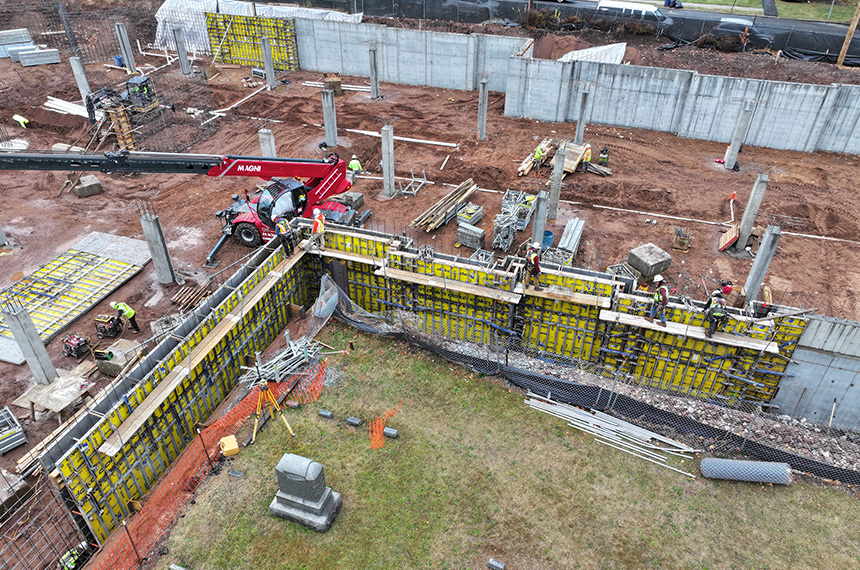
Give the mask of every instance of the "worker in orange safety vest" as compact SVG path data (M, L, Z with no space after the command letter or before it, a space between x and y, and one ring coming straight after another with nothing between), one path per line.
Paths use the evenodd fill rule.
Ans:
M585 153L582 160L582 173L586 173L592 158L592 150L590 144L586 144L586 148Z
M319 208L315 208L313 212L313 221L312 234L307 243L306 249L309 251L315 244L319 251L324 251L324 241L325 219Z

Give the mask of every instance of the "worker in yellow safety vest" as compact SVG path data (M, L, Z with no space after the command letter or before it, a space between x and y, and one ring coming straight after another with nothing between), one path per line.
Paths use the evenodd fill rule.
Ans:
M708 327L705 333L708 338L711 338L718 328L724 326L728 319L725 300L722 291L718 290L712 294L704 308L705 314L708 321Z
M587 172L590 163L592 158L592 150L590 144L586 144L585 151L582 162L582 171L583 173Z
M278 236L287 256L290 257L294 254L294 241L295 235L288 221L284 218L276 218L276 235Z
M654 282L657 286L653 299L650 311L650 316L645 318L650 322L654 322L655 316L659 316L660 320L658 324L665 327L666 325L665 310L668 300L668 288L662 276L659 274L654 277Z
M360 163L356 155L352 155L351 160L348 165L348 168L357 174L362 174L362 168Z
M132 328L135 333L140 333L140 329L135 318L135 311L127 304L123 302L110 302L110 307L118 311L118 316L120 317L124 316L129 322Z
M19 123L21 127L27 129L26 124L29 123L29 120L22 116L18 114L14 114L12 118L13 118L13 120Z
M534 166L536 170L536 174L539 175L542 164L545 157L545 153L540 146L534 151Z
M541 291L539 276L541 272L539 264L540 260L541 244L538 242L534 242L529 248L526 253L526 258L527 262L526 267L526 277L524 285L524 290L528 288L531 280L534 279L536 291Z

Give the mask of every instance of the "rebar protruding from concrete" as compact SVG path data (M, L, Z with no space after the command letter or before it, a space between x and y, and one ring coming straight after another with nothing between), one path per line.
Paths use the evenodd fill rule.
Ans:
M80 57L70 57L69 61L82 99L85 103L87 95L92 92L86 76L84 67Z
M262 157L276 157L277 155L275 140L272 129L261 128L258 132Z
M378 74L377 51L377 45L371 45L369 49L370 67L371 97L371 98L375 100L379 99L379 79Z
M2 315L22 353L36 381L42 384L49 384L59 375L51 360L27 309L17 302L6 302L2 308Z
M330 148L338 145L337 123L334 91L330 89L322 89L322 100L323 114L325 133L325 143Z
M486 138L486 126L488 106L488 78L482 78L480 82L479 91L479 99L478 122L477 130L478 132L478 140L483 142Z
M263 57L267 86L269 90L273 90L275 87L275 80L274 65L270 39L265 36L260 39L261 51Z
M152 259L156 274L159 283L164 284L173 283L176 278L167 246L159 218L152 208L150 204L142 203L140 209L140 218L143 231Z
M394 142L393 127L390 125L386 125L381 128L382 142L382 160L383 182L383 197L393 197L395 193L394 166L394 159L393 140Z
M792 482L791 466L786 463L723 459L717 458L704 458L701 462L700 467L701 473L705 478L788 485Z
M769 181L769 177L767 173L760 173L757 177L743 214L738 230L738 239L735 244L736 250L743 251L747 245L761 204L768 186Z
M173 26L172 31L176 46L181 72L184 75L189 75L191 72L191 68L187 53L186 45L184 36L184 32L181 26Z
M589 89L582 89L581 95L579 113L577 124L575 132L574 143L581 144L583 141L585 126L585 119L589 96Z
M137 70L134 59L134 55L125 25L123 22L116 22L115 27L116 33L119 41L125 67L132 73L136 73Z
M555 160L551 183L549 199L547 210L547 219L552 220L556 220L562 182L564 175L564 168L566 144L563 140L560 144L554 159Z
M742 144L750 125L753 112L753 103L747 102L740 114L733 134L731 142L724 156L724 168L729 169L733 169L735 163Z
M544 233L547 217L547 205L548 195L546 191L540 190L535 201L537 200L535 218L533 228L532 241L543 244Z
M771 261L776 250L781 233L781 227L774 225L769 225L762 238L762 242L757 253L744 287L747 303L756 300L765 275Z

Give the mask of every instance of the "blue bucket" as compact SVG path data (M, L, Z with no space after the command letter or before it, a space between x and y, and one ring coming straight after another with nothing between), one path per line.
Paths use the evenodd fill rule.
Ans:
M544 231L543 238L542 246L542 250L545 250L553 246L552 245L554 240L554 233L551 231Z

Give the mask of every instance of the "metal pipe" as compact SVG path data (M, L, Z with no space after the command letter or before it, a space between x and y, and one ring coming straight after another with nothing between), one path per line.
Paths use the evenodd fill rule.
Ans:
M610 447L613 447L622 451L641 458L652 463L654 463L661 466L694 479L697 477L689 473L680 470L670 466L658 463L650 458L639 455L630 451L625 450L617 447L608 442L597 439L596 442Z

